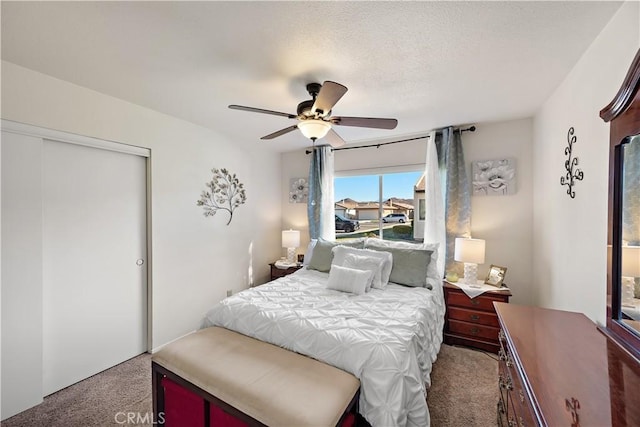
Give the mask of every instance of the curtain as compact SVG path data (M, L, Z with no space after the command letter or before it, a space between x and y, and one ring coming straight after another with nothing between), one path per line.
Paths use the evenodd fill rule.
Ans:
M437 265L439 277L444 277L445 263L446 234L444 200L436 145L436 131L432 131L427 142L427 146L424 181L425 187L425 215L424 242L439 244L438 251Z
M440 242L439 259L439 272L455 271L462 276L462 265L453 261L455 237L470 237L471 208L470 197L470 185L467 174L464 158L460 132L449 127L443 129L438 133L433 132L428 142L425 178L431 178L434 182L425 184L425 194L430 211L435 217L425 223L425 241ZM437 154L437 172L434 156L434 150ZM440 261L444 261L443 267Z
M334 193L334 158L331 146L325 145L326 146L315 147L311 155L309 174L308 221L309 225L309 234L311 239L322 238L328 240L335 240L335 216Z

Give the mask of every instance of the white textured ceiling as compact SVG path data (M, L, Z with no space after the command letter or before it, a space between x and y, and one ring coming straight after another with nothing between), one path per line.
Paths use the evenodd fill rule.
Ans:
M296 123L283 117L228 110L227 105L238 104L294 113L297 103L309 98L304 86L307 82L333 80L346 85L350 90L334 108L333 115L398 118L399 124L394 131L336 126L336 131L348 142L409 135L443 126L530 117L556 88L620 6L620 2L14 2L2 1L2 58L19 65L220 131L239 144L263 144L279 152L309 146L309 142L297 131L271 141L259 141L259 137Z

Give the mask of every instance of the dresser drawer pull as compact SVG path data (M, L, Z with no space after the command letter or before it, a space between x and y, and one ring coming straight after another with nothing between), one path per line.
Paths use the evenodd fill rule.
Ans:
M474 327L470 329L471 336L472 335L477 335L480 331L480 329L476 327Z
M480 304L480 301L476 299L472 299L471 302L471 304L476 306Z
M513 390L513 385L512 381L510 377L507 377L506 382L504 379L501 374L500 376L499 374L499 387L503 389L512 390Z
M480 320L480 316L476 314L472 314L474 315L470 315L470 319L473 321L477 321Z

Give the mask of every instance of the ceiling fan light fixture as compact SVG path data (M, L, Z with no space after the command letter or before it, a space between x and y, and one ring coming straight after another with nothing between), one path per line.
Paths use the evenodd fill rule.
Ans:
M320 139L326 136L331 128L331 124L325 121L317 119L308 119L302 121L297 125L300 130L305 137L311 139Z

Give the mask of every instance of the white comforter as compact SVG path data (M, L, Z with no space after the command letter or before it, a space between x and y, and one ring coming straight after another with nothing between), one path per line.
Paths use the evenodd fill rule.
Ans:
M208 312L203 322L203 327L221 326L314 358L354 374L361 382L360 413L374 426L428 426L430 421L426 400L426 386L430 385L429 375L442 341L444 306L441 286L435 285L433 291L425 288L411 288L390 284L384 290L374 289L362 296L326 289L328 274L302 268L296 273L258 287L246 290L224 300Z

